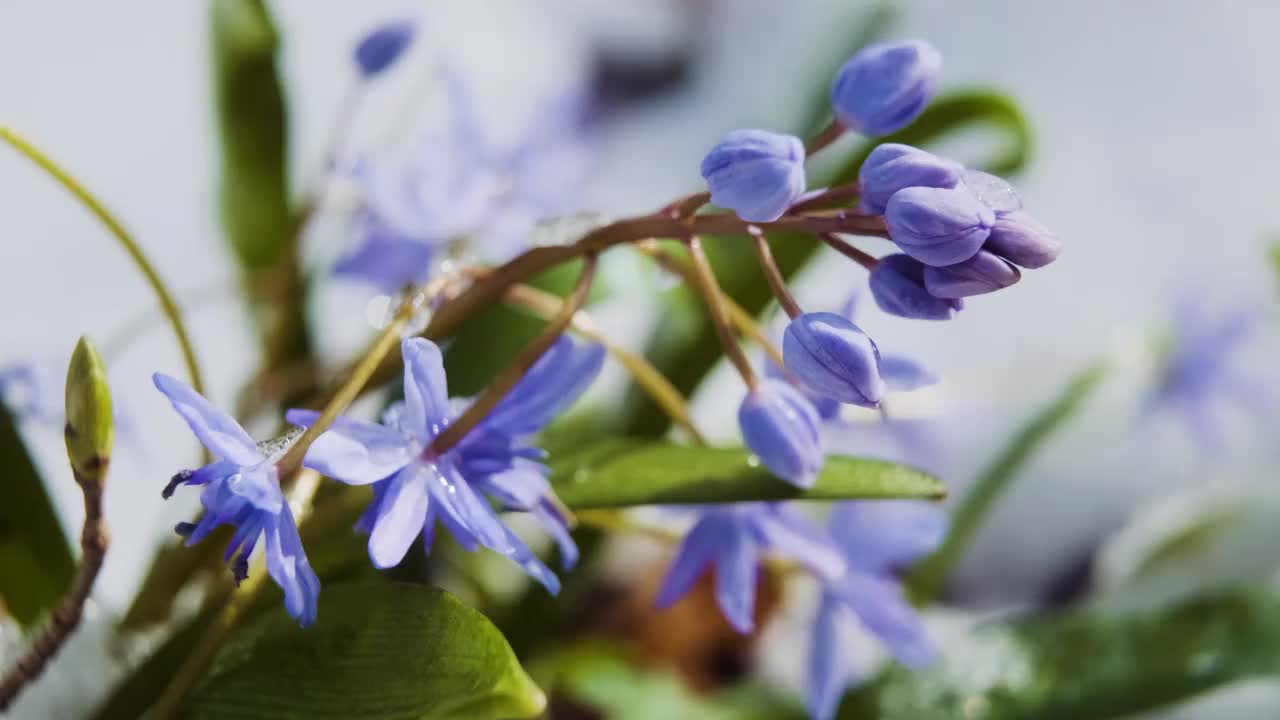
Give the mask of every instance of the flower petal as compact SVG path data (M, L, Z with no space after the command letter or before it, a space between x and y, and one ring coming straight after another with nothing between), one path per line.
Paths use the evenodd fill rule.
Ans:
M704 515L686 536L678 548L663 583L656 596L654 603L657 608L664 609L672 605L689 591L696 580L714 559L717 545L720 544L723 524L713 512Z
M403 468L416 454L410 440L396 430L380 425L339 416L328 430L321 434L308 449L304 461L304 465L336 480L353 485L369 484L386 478ZM286 421L307 428L318 418L319 413L309 410L291 409L286 414Z
M829 581L837 579L844 574L846 567L845 561L829 536L792 508L779 504L772 504L755 516L755 526L765 547L802 563L823 579Z
M824 593L813 623L809 661L807 695L808 709L814 720L834 720L847 684L848 674L840 648L837 621L841 606L839 602Z
M527 435L539 430L576 401L594 380L603 365L605 350L598 344L577 344L563 335L538 361L482 423L485 427L502 431L515 436Z
M895 392L908 392L935 384L939 381L936 376L913 359L906 356L895 354L881 354L879 370L888 390Z
M303 628L315 623L317 615L317 602L320 585L319 580L309 563L300 539L292 513L286 504L273 523L269 524L266 533L266 559L268 572L284 592L286 610Z
M154 373L153 378L154 385L168 398L175 410L179 413L202 444L213 454L240 465L255 465L264 459L253 440L237 422L181 381L162 373Z
M446 377L440 350L433 342L422 338L410 338L401 343L404 363L404 382L405 404L403 414L404 427L419 441L426 442L435 436L447 420L449 408Z
M383 569L393 567L401 561L414 540L422 532L428 508L429 498L427 485L429 481L427 473L419 466L410 466L389 479L376 516L374 520L368 546L370 556L374 566Z
M921 669L931 661L934 655L933 648L916 611L904 598L898 583L895 579L870 573L850 572L838 583L832 587L832 592L855 612L862 624L882 641L890 653L902 664L910 669Z
M716 558L715 592L718 603L728 622L742 634L750 634L754 628L754 611L757 582L759 548L755 539L742 524L743 520L735 518L732 522L733 530L721 536Z
M837 543L842 547L853 566L869 572L884 572L900 570L936 550L944 539L948 523L946 512L933 503L909 500L878 500L870 502L845 502L836 507L830 518L831 533Z

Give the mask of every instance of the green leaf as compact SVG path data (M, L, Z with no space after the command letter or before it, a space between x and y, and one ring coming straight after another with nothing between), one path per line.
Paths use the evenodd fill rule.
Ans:
M917 565L911 574L910 585L912 597L918 601L927 601L935 597L950 570L961 558L970 541L1000 497L1034 454L1063 426L1073 417L1105 376L1108 367L1099 361L1078 373L1059 394L1024 425L981 475L953 514L947 538L936 553Z
M1087 611L979 627L959 634L941 645L939 657L929 669L914 673L894 666L870 686L847 697L839 717L849 720L871 718L883 720L1038 720L1119 717L1154 710L1231 682L1280 674L1280 597L1271 592L1238 590L1177 604L1153 613L1116 615Z
M921 146L962 133L980 131L995 132L1002 140L992 157L975 165L1000 174L1014 173L1029 160L1032 142L1030 127L1016 104L1002 94L984 90L957 91L937 99L911 126L893 136L866 141L857 146L832 177L810 177L810 187L826 186L854 179L869 152L881 142L902 142ZM645 353L682 393L690 395L722 356L712 326L699 307L691 316L686 294L675 292L660 316L660 320ZM772 299L771 291L761 275L746 238L708 238L704 243L721 286L749 313L759 315ZM627 396L628 416L624 430L629 434L650 437L662 435L669 423L664 413L634 386ZM820 244L812 237L799 234L782 234L772 243L776 262L784 277L792 277L810 260ZM859 271L851 266L850 271L855 276Z
M24 627L30 627L55 604L70 582L75 569L72 552L40 475L19 433L14 419L5 405L0 402L0 468L4 469L0 483L0 601L5 612Z
M924 472L885 461L829 455L815 485L804 491L772 476L743 448L708 448L612 439L573 454L552 459L552 484L559 498L571 509L611 508L651 504L690 504L789 499L836 500L863 498L941 498L946 491L939 481Z
M324 589L318 624L303 631L284 613L272 613L236 632L220 652L208 676L192 694L187 709L190 718L392 718L476 720L537 717L545 708L545 697L523 670L503 637L484 616L444 592L415 585L375 582L349 584Z

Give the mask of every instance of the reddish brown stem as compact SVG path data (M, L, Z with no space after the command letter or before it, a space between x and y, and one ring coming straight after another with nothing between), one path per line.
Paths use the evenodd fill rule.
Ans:
M819 237L831 248L860 264L870 272L878 263L877 259L834 234L820 233Z
M687 238L686 243L692 259L694 286L703 300L718 338L727 357L734 366L749 389L754 389L759 383L747 357L735 338L729 325L729 321L722 294L705 253L697 236L692 235Z
M766 236L759 228L753 226L748 229L754 241L754 247L757 260L776 299L789 317L794 318L802 314L802 310L790 292L785 280L774 259Z
M830 123L806 143L806 152L807 156L812 156L833 143L842 136L845 130L836 119L832 119Z

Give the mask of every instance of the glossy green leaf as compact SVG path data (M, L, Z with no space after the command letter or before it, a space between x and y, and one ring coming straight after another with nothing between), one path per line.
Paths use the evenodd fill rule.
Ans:
M855 179L859 168L875 145L889 141L925 146L939 140L975 131L994 133L1000 142L993 156L975 165L1000 174L1014 173L1029 160L1032 142L1030 127L1016 104L1002 94L986 90L957 91L939 98L908 128L890 137L866 141L856 146L833 176L810 178L809 187L820 187ZM722 355L712 327L699 307L691 313L687 294L674 293L662 315L645 354L686 396L694 391ZM750 314L759 314L773 298L767 283L763 280L749 244L742 238L709 238L704 243L722 288ZM627 398L627 434L658 437L670 424L662 411L636 388L631 389ZM797 234L778 235L772 247L777 265L785 277L791 277L811 259L820 244L813 237ZM861 277L859 268L850 267L851 278Z
M847 697L839 716L844 720L878 719L883 720L1073 720L1081 718L1117 718L1154 710L1228 683L1280 673L1280 595L1261 591L1237 591L1188 601L1153 613L1116 615L1084 611L1005 624L988 624L947 639L933 667L914 673L895 667L868 687Z
M476 720L537 717L545 707L545 696L523 670L503 637L484 616L444 592L421 586L381 581L326 587L322 596L318 623L305 631L283 613L270 613L236 632L220 652L204 682L193 692L186 711L192 718L379 718Z
M40 474L19 434L15 420L5 405L0 403L0 535L0 601L3 611L24 627L29 627L54 605L71 581L75 566L72 553Z
M1058 395L1023 426L983 472L952 515L951 526L943 545L936 553L917 565L911 575L911 594L917 601L927 601L935 597L951 568L957 563L989 512L1034 454L1062 427L1072 418L1105 377L1107 366L1102 363L1095 363L1076 375Z
M792 499L833 500L864 498L941 498L946 491L939 481L924 472L885 461L829 455L814 487L802 490L775 478L743 448L709 448L624 440L603 442L581 451L553 459L551 481L559 498L571 509L611 508L652 504L690 504Z

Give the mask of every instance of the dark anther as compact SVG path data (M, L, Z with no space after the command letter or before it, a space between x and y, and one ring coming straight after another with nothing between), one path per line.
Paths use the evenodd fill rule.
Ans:
M193 472L189 470L183 470L173 476L162 491L162 497L167 500L171 497L178 486L187 482L193 476Z
M240 553L231 564L231 570L235 584L238 588L240 583L248 577L248 553Z
M180 522L176 524L174 529L177 534L183 537L188 537L193 533L196 527L195 523L185 522Z

